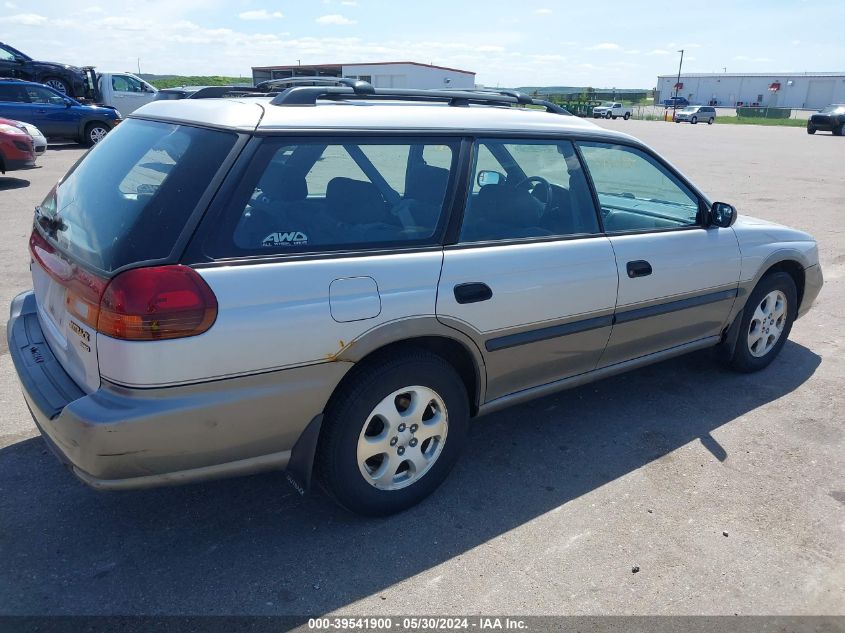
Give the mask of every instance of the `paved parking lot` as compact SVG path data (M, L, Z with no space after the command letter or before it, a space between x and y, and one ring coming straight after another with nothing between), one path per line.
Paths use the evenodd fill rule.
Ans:
M85 488L60 466L37 436L19 392L3 336L0 367L0 614L317 614L332 611L362 614L845 614L845 330L844 139L791 128L686 125L620 120L601 124L633 133L663 153L713 196L748 213L811 231L819 240L826 285L815 309L795 326L779 360L758 375L739 375L717 368L709 352L697 353L495 414L474 424L468 450L443 488L417 508L390 519L366 520L347 515L319 493L299 499L279 473L178 488L126 493L98 493ZM0 177L0 268L0 306L29 286L26 245L33 206L84 150L51 148L38 169Z

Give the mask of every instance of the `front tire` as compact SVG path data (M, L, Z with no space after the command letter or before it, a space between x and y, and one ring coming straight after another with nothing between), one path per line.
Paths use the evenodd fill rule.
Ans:
M612 114L611 112L607 112L607 114L605 116L606 119L610 119L612 118Z
M64 80L58 77L46 77L42 83L56 90L64 95L70 96L71 92L70 85Z
M741 316L740 327L735 349L730 364L733 369L748 373L758 371L769 365L779 353L788 337L797 312L798 305L796 285L791 276L783 272L777 272L763 277L749 297Z
M808 125L807 129L807 133L811 135L815 134L816 130L813 126L809 125Z
M698 120L697 117L693 116L691 120L692 125L693 124L697 124Z
M318 448L317 469L322 484L339 503L351 511L368 516L384 516L403 511L422 501L443 482L463 449L469 428L469 403L464 383L452 365L440 357L423 350L407 348L357 372L346 382L328 407Z
M102 141L109 132L109 128L105 124L98 122L90 123L86 126L83 142L86 146L91 147Z

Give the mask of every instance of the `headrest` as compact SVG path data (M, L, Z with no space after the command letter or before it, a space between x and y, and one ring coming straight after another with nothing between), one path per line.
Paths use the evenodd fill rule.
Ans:
M289 169L271 169L264 174L259 183L258 187L262 192L270 201L293 202L303 201L307 198L308 194L307 182L304 176L300 176Z
M369 182L340 177L336 177L329 181L326 192L326 201L329 211L336 219L349 224L367 224L384 221L386 210L386 205L377 187Z
M411 198L437 205L442 204L449 178L450 170L427 165L415 167L409 174L404 198Z

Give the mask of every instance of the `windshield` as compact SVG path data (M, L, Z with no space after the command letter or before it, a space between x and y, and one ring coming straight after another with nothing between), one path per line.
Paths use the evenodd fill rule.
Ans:
M89 152L50 194L38 210L40 224L53 232L51 238L59 248L75 259L105 272L110 272L133 262L165 258L170 254L190 215L217 170L232 148L237 138L235 134L167 123L130 120L121 124Z
M821 112L825 114L832 114L845 113L845 104L833 104L835 105L830 105L823 109Z
M686 107L682 109L681 112L693 112L697 111L697 108L695 107Z

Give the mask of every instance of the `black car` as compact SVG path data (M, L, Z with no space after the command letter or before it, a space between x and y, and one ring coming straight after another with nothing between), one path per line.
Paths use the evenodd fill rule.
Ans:
M817 130L826 131L830 131L835 135L841 136L845 135L845 104L832 104L823 109L818 113L811 116L808 121L807 126L807 130L808 134L814 134Z
M84 72L79 68L72 66L51 62L36 61L14 48L0 41L0 78L16 78L45 84L67 96L84 97L86 88Z

